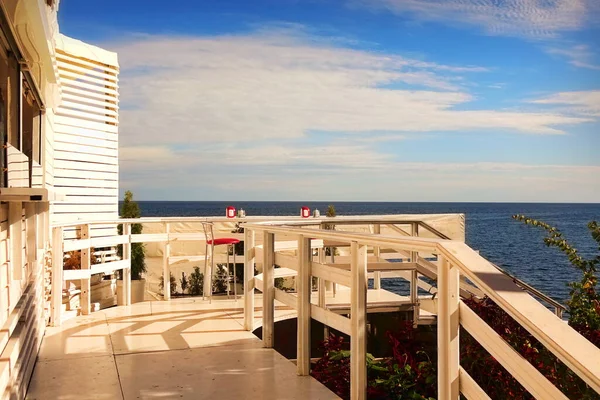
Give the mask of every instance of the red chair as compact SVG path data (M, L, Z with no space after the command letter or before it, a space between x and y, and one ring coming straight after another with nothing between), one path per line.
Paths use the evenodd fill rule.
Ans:
M229 282L233 283L234 291L234 297L237 301L236 274L236 258L235 245L241 241L235 238L214 238L213 227L214 224L209 222L202 222L206 242L205 249L205 269L204 273L206 277L206 269L208 265L209 252L207 251L210 245L210 258L211 262L210 279L209 301L212 301L212 288L214 265L214 246L225 245L227 246L227 265L226 269L227 273L227 294L229 299L230 293ZM229 259L230 249L232 250L233 256L233 276L231 276L229 266Z

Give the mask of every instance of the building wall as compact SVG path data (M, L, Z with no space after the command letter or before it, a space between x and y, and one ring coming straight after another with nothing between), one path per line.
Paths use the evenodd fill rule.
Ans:
M0 4L3 32L10 37L27 68L22 69L33 81L32 87L45 109L41 118L41 165L34 165L25 172L31 174L31 181L19 177L15 168L15 179L21 179L24 183L0 188L0 399L23 399L25 394L50 314L51 278L51 222L70 222L82 219L94 219L115 218L118 214L118 127L117 64L116 55L58 35L57 15L58 1L50 8L44 0L1 0ZM116 231L114 225L101 228L97 234L105 234ZM10 160L23 158L17 149Z
M116 54L104 50L61 35L56 39L58 68L60 77L61 97L61 105L57 108L53 123L54 133L53 150L53 182L55 191L65 196L64 201L53 203L51 209L52 223L63 223L81 220L93 221L114 219L118 216L118 66ZM92 236L104 236L116 234L116 225L103 225L91 231ZM67 231L67 236L75 233Z

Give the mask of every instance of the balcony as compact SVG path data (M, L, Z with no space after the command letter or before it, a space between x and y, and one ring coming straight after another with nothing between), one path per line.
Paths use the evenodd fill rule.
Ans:
M198 225L207 220L224 225L224 235L230 236L231 220L220 218L152 219L101 221L53 227L52 328L47 329L29 392L31 398L70 399L82 393L93 393L93 398L250 398L337 398L309 375L311 364L310 320L347 335L351 343L351 399L366 399L367 315L376 312L405 312L415 324L437 324L438 376L438 398L494 398L494 393L485 393L460 365L458 336L461 326L536 398L559 399L565 396L461 301L470 296L490 298L593 389L600 394L600 350L559 319L561 305L543 304L532 296L544 295L500 270L460 240L452 240L443 229L409 215L324 218L247 218L234 220L244 232L244 293L242 298L208 300L189 298L131 304L130 257L131 243L160 243L163 247L163 272L167 288L172 260L204 260L204 254L177 255L170 259L170 248L184 242L203 243L204 236ZM107 273L122 269L124 294L120 307L90 313L90 277L96 273ZM65 251L82 250L88 254L91 248L124 245L123 259L94 265L82 261L82 270L62 271L62 258ZM276 321L297 317L297 342L296 365L274 351ZM63 322L62 304L63 280L81 280L82 315ZM122 223L124 235L104 237L91 234L94 224ZM409 293L399 294L381 289L381 281L392 277L406 280ZM140 222L162 226L164 231L134 235L128 226ZM295 277L295 290L285 291L274 287L275 277ZM187 226L186 232L175 232L170 228L180 222ZM251 333L260 326L263 338L259 339ZM325 250L334 247L340 249L340 255ZM336 230L322 229L334 224Z

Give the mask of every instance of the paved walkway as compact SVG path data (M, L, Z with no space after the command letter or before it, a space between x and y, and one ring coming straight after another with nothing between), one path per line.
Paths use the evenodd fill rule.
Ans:
M243 330L243 312L241 299L236 303L232 300L213 300L212 305L200 299L178 299L168 302L155 301L140 303L127 307L116 307L69 320L59 328L47 328L26 398L33 400L118 399L129 400L142 399L338 399L335 395L311 377L297 377L295 365L273 350L262 348L262 342L249 332ZM286 313L285 309L278 309L277 314Z

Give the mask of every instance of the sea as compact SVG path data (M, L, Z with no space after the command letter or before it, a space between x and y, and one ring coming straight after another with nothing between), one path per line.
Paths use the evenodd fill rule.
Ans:
M200 201L139 201L143 217L224 216L226 207L230 205L246 211L246 215L272 215L276 216L299 215L301 206L308 206L311 210L319 209L323 215L329 205L334 205L338 215L369 215L443 213L464 213L466 218L466 243L489 260L563 304L569 297L568 283L580 279L581 273L570 264L566 256L557 249L548 247L542 242L545 235L542 229L525 225L512 219L513 214L523 214L542 221L558 228L582 256L590 258L599 255L599 246L592 238L587 226L590 221L600 221L600 204L502 203L414 203L392 202L297 202L243 201L222 202ZM381 285L390 291L403 292L406 286L395 280L384 280Z

